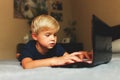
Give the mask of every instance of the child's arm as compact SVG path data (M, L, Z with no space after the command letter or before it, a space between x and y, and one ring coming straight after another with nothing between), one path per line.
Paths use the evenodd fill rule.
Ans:
M24 58L22 61L22 65L24 69L34 68L39 67L52 66L58 66L68 64L74 63L80 61L80 60L77 56L69 55L64 55L60 57L55 57L43 59L37 60L32 60L32 58L27 57L29 58Z
M63 56L59 57L55 57L44 59L36 60L32 60L32 58L27 57L29 58L24 58L22 61L22 65L24 69L34 68L39 67L52 66L59 66L73 63L78 62L82 62L83 57L90 58L88 57L87 57L85 53L81 52L75 52L71 54L68 54L66 51L65 54Z

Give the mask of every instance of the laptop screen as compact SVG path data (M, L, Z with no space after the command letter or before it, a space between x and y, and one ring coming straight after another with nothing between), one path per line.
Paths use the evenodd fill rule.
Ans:
M95 51L99 51L103 52L107 51L111 51L111 39L112 41L111 33L111 29L109 25L108 25L104 22L94 15L93 14L92 27L92 36L93 50Z
M108 25L104 22L94 15L93 14L92 25L92 40L93 54L93 63L96 65L109 62L111 60L112 54L112 48L111 41L112 43L111 29L109 25Z

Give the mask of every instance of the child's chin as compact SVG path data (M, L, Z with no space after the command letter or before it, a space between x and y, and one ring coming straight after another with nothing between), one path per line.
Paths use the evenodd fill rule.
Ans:
M55 46L55 44L51 44L51 46L50 44L48 48L51 49Z
M48 49L52 49L54 46L50 47L48 47Z
M55 46L49 46L48 49L51 49Z

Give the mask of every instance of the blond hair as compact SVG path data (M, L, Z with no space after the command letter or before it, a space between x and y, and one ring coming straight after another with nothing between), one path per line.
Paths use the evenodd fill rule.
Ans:
M56 29L58 31L60 27L60 26L56 19L49 15L41 15L37 17L32 21L31 27L31 31L37 34L40 33L38 32L44 29Z

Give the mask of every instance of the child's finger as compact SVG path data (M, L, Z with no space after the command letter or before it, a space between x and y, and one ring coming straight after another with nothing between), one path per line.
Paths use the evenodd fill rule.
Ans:
M75 52L69 55L71 55L77 56L83 53L81 52Z
M91 59L87 52L85 54L84 52L85 59L86 57L89 61Z

